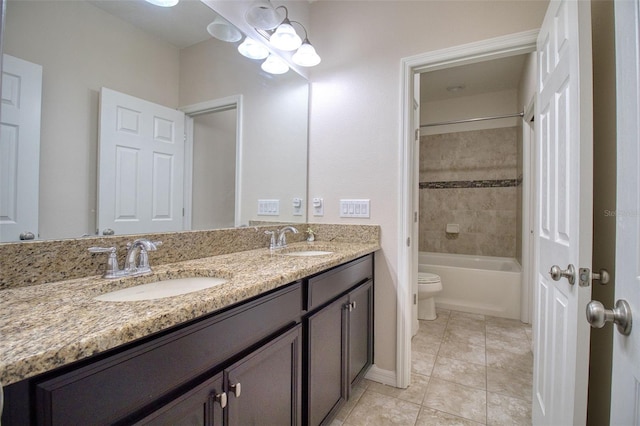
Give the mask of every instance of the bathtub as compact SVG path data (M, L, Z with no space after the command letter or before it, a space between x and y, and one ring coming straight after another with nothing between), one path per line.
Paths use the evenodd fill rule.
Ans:
M435 297L436 306L441 308L514 319L520 319L521 268L518 262L512 258L421 252L419 252L419 272L429 272L441 276L443 291Z

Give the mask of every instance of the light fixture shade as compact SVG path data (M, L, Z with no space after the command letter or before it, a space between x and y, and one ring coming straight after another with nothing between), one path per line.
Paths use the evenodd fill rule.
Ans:
M307 38L297 51L292 57L292 61L296 64L301 66L310 67L318 65L321 61L320 56L316 52L315 48L311 45Z
M292 51L299 48L301 46L302 42L301 38L298 35L293 27L285 19L285 22L278 26L274 34L271 35L270 40L271 44L275 47L281 50L286 51Z
M277 27L284 19L280 14L268 0L257 0L251 4L245 13L245 21L255 28L263 30L271 30Z
M253 59L264 59L269 56L269 52L268 48L264 45L248 37L246 37L244 41L238 46L239 53L248 58Z
M266 72L273 74L282 74L286 73L289 69L289 67L283 60L272 54L270 54L260 67Z
M172 7L178 4L179 0L146 0L147 2L157 6L166 7Z
M213 37L222 41L229 42L235 42L239 41L242 37L242 33L234 26L223 18L218 16L206 28L208 33Z

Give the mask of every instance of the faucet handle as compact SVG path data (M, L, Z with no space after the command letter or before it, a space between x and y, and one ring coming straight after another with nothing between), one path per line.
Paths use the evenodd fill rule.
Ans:
M89 252L94 253L116 253L116 247L111 247L107 248L101 247L90 247L88 250Z
M107 248L101 247L91 247L87 250L92 253L109 253L107 265L103 278L116 278L120 270L118 263L116 252L116 247L111 247Z
M276 231L266 231L264 232L266 235L270 235L270 244L269 249L273 250L274 249L276 248L276 236L275 238Z

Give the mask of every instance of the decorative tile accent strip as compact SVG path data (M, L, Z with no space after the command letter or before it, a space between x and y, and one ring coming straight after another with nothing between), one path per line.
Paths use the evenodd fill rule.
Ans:
M451 181L429 182L419 182L419 189L451 189L474 188L485 188L508 187L515 187L521 184L521 179L500 179L498 180L483 180L461 181Z

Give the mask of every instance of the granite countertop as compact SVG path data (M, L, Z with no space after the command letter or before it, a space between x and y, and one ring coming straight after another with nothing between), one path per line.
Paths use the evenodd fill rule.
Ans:
M5 386L135 340L167 328L218 310L249 298L378 250L380 246L377 242L361 243L303 243L289 244L288 251L305 250L322 250L334 252L327 255L306 257L284 256L282 252L259 249L152 267L153 274L140 277L109 280L96 276L42 284L34 286L2 290L0 294L0 382ZM228 279L223 285L183 295L160 299L134 302L106 302L93 300L95 296L119 289L164 279L189 277L212 276Z

